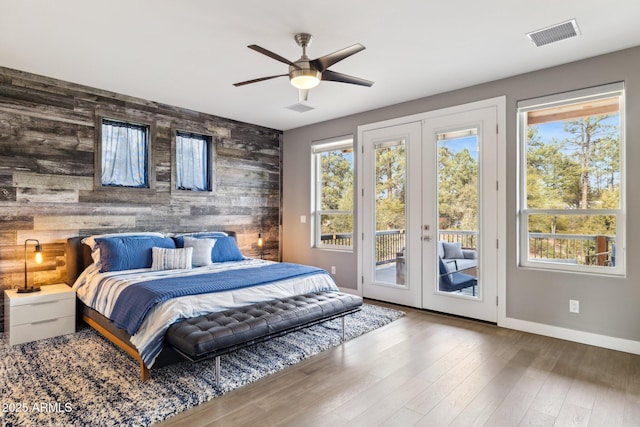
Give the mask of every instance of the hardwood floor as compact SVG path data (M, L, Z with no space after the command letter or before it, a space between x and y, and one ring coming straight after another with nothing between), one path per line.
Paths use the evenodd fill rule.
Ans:
M492 325L400 307L407 315L388 325L256 382L233 391L164 422L163 426L474 426L640 426L640 356L496 327ZM399 308L389 304L366 301L394 308Z

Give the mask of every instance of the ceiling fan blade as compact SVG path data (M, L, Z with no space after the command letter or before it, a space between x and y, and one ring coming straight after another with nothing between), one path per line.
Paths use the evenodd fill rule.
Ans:
M255 45L251 45L247 46L249 48L265 55L271 58L299 69L299 67L295 64L287 59L275 53L254 44Z
M347 83L369 87L373 85L374 82L360 78L344 74L329 70L326 70L322 72L321 80L339 82L343 83Z
M288 74L283 74L279 75L276 75L259 78L241 82L232 84L236 87L254 83L263 81L268 80L279 77L288 76Z
M311 65L312 64L320 71L324 71L332 65L348 57L365 49L363 45L359 44L355 44L351 46L332 53L318 58L311 61Z
M301 102L308 101L308 97L309 91L308 89L299 89L299 102Z

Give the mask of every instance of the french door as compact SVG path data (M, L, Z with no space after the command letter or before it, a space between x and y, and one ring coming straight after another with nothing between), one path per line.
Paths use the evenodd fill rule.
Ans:
M361 256L362 290L365 297L495 322L497 318L497 304L499 265L498 241L499 227L499 150L497 134L498 106L483 102L432 112L402 123L402 119L363 127L360 133L361 174L360 179L362 202L361 209L362 245Z
M364 144L361 150L364 162L363 207L364 213L362 226L364 255L363 262L363 296L404 305L419 307L422 296L422 269L418 260L422 250L420 210L422 197L420 185L421 167L421 145L422 125L418 122L364 131Z

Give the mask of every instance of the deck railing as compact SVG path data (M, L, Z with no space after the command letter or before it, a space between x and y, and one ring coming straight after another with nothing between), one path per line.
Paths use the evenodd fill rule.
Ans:
M603 235L591 235L577 234L573 235L563 234L541 233L529 233L529 260L534 260L571 263L581 265L592 265L615 266L615 237Z
M615 265L615 236L577 235L542 233L529 233L529 260L535 260L572 263L583 265ZM398 254L403 252L406 245L405 236L405 230L385 230L376 232L376 264L379 265L395 262ZM455 230L439 230L439 240L451 242L460 242L462 247L474 249L478 247L478 235L477 231ZM352 246L352 233L328 234L321 236L321 241L326 245Z
M385 230L376 232L376 263L377 265L395 262L398 253L402 252L405 246L405 230ZM352 233L345 233L343 234L325 234L321 236L321 242L325 245L348 246L352 245Z
M405 230L399 229L392 230L376 231L376 264L378 265L396 262L397 255L403 252L406 245L405 236ZM439 239L451 242L461 242L461 246L465 248L473 248L477 247L477 232L473 231L443 230L439 230ZM321 242L325 245L348 246L352 245L352 233L344 233L342 234L325 234L321 236Z
M347 246L352 246L352 233L337 233L335 234L325 234L321 235L321 240L322 244L326 245Z
M439 239L448 242L460 242L462 248L475 249L478 247L477 244L478 231L452 230L439 230Z
M391 263L396 262L396 258L403 252L406 244L405 239L405 230L387 230L383 231L376 231L376 265Z

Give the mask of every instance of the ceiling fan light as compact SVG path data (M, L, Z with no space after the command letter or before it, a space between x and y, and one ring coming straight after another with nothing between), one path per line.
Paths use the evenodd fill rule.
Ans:
M320 71L308 69L292 70L290 76L290 81L293 86L299 89L307 90L315 87L319 84L321 75Z

